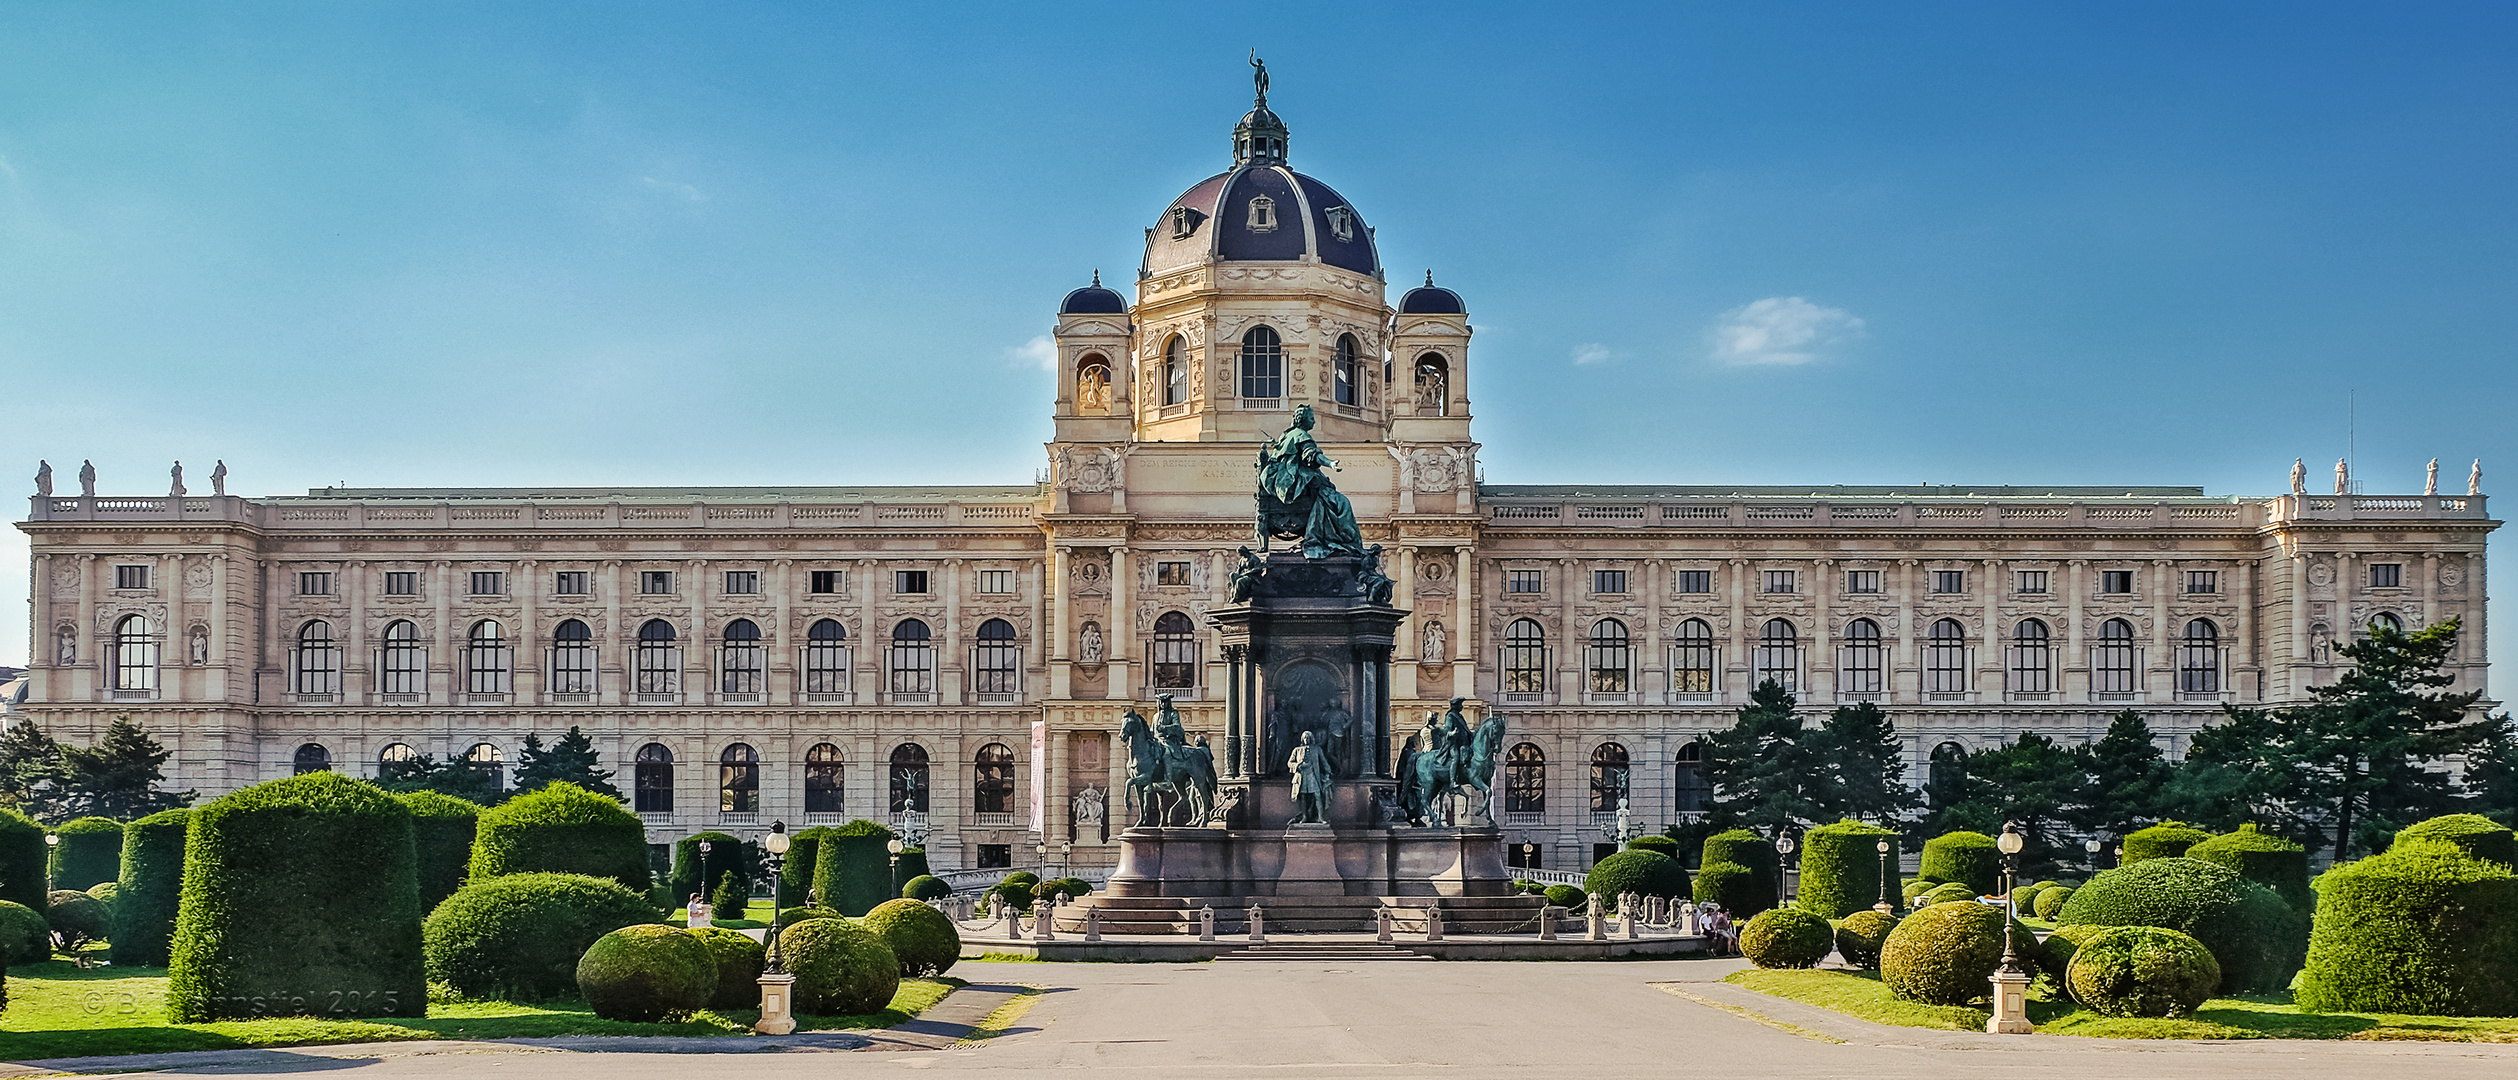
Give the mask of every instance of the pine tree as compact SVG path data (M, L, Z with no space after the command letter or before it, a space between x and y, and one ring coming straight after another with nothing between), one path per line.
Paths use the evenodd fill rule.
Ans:
M2226 831L2251 822L2284 835L2312 837L2322 844L2323 833L2299 815L2295 764L2286 757L2284 727L2269 711L2224 705L2224 722L2199 729L2191 738L2186 756L2170 769L2161 790L2156 815L2162 820L2180 820L2208 830Z
M2494 722L2474 749L2468 753L2462 785L2467 798L2464 811L2483 815L2506 825L2518 825L2518 726L2507 713L2492 718Z
M1802 725L1792 693L1769 679L1753 691L1750 704L1740 709L1734 727L1707 737L1703 769L1716 805L1750 828L1773 833L1793 823L1814 819L1813 808L1808 797L1807 749L1801 745Z
M419 754L408 760L382 762L376 782L388 791L401 792L428 790L467 800L483 806L494 805L503 800L496 773L459 759L450 758L441 762L429 754Z
M1984 819L1978 827L1998 830L2001 822L2017 822L2031 843L2025 860L2029 867L2051 867L2058 852L2059 820L2089 782L2079 757L2042 735L2024 731L2014 743L1969 755L1967 773L1983 785L1972 794Z
M2318 807L2333 827L2334 861L2344 861L2356 845L2369 852L2383 849L2395 830L2427 816L2450 811L2453 802L2444 760L2482 744L2493 725L2466 717L2482 691L2444 692L2454 676L2441 670L2455 645L2459 623L2453 619L2409 632L2373 622L2366 639L2337 647L2355 665L2331 686L2309 688L2311 704L2278 710L2283 755L2296 764L2301 802Z
M613 772L599 768L600 758L587 735L577 726L571 726L558 742L546 750L536 735L529 733L519 753L514 779L517 792L533 791L554 782L567 782L615 799L623 799L623 793L609 781Z
M165 792L157 789L164 779L161 768L172 753L127 716L117 716L92 748L67 747L61 750L65 810L79 816L102 816L126 822L162 810L190 806L197 796L195 791Z
M1920 804L1922 796L1903 782L1906 769L1903 746L1889 717L1871 702L1837 708L1809 740L1808 796L1812 820L1858 819L1896 828L1904 814Z
M2170 770L2143 715L2132 709L2115 714L2104 737L2084 749L2076 748L2089 783L2073 800L2078 804L2066 819L2085 832L2121 836L2159 819L2159 809Z
M0 803L39 819L56 820L68 817L60 801L63 770L61 747L27 717L0 734Z

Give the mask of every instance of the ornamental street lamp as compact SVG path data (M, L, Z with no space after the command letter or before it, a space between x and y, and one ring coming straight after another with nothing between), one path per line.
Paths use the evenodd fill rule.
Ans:
M2025 849L2027 838L2016 822L2006 822L1996 844L2003 861L2003 896L2001 907L2004 930L2004 951L1999 968L1989 977L1993 987L1994 1010L1985 1027L1988 1033L2025 1033L2035 1030L2026 1015L2026 993L2030 978L2020 965L2015 938L2016 914L2012 895L2016 886L2017 856Z
M792 989L795 978L784 970L779 935L778 911L782 901L781 891L783 863L791 847L791 837L786 833L783 821L774 821L763 845L768 855L768 865L773 888L771 925L768 933L769 951L764 972L757 980L762 989L761 1016L754 1029L762 1034L783 1035L792 1033L796 1026L792 1013Z
M1889 898L1889 884L1892 878L1891 858L1892 844L1886 840L1880 840L1876 846L1881 861L1880 880L1880 898L1873 910L1885 915L1894 915L1895 909Z
M1068 876L1071 872L1071 863L1073 843L1069 841L1062 841L1059 848L1061 857L1060 862L1061 878Z
M897 836L887 842L886 846L889 854L889 880L898 882L898 864L900 856L905 849L905 843Z
M1779 858L1779 879L1783 877L1788 865L1789 857L1796 847L1796 843L1789 832L1779 833L1773 844Z
M2105 845L2102 841L2096 838L2085 840L2083 845L2090 865L2093 871L2099 869L2098 864L2100 852Z
M692 898L693 903L707 903L711 905L710 913L713 921L713 901L709 900L711 881L709 858L713 845L711 841L703 839L697 845L698 864L697 891ZM737 912L733 917L740 918L743 913Z
M783 906L783 865L792 843L782 821L774 821L763 843L768 856L768 867L773 891L770 947L767 963L767 973L776 974L784 972L782 956L777 934L779 912Z

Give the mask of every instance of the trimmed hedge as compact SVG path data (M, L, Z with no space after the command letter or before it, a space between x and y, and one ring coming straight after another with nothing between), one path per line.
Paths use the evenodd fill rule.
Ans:
M939 878L932 875L921 875L910 879L904 885L901 894L903 898L918 900L928 900L939 899L952 895L953 889Z
M1809 968L1824 958L1834 947L1834 932L1828 920L1812 911L1795 908L1778 908L1758 914L1741 927L1738 940L1742 955L1761 968Z
M195 810L189 823L182 899L172 953L166 1002L169 1019L178 1023L270 1015L425 1016L427 994L411 812L375 785L326 771L267 781L221 797Z
M149 815L126 826L114 912L114 927L109 937L113 965L160 967L168 965L184 879L184 855L192 809L176 808Z
M0 901L0 968L29 964L49 960L52 954L51 927L43 913L12 901Z
M428 912L465 885L481 807L469 801L433 791L423 790L404 793L397 796L412 813L422 909Z
M562 781L513 798L479 815L468 873L472 883L507 874L535 872L574 873L610 878L637 892L647 891L652 880L644 824L619 801Z
M960 955L961 944L956 925L944 913L920 901L908 899L896 899L879 905L861 921L865 927L882 938L898 959L903 977L939 975L951 968Z
M729 877L734 882L733 894L748 899L751 871L754 865L753 845L732 834L711 830L681 838L675 842L670 881L676 905L686 904L694 893L705 897L713 907L717 907ZM711 845L703 864L697 846L704 841ZM740 918L744 911L739 907L722 915L726 918Z
M45 917L52 931L60 935L64 946L73 949L84 943L105 939L110 932L111 914L107 905L83 891L64 889L50 893Z
M813 884L819 903L853 917L865 914L875 906L899 895L891 880L887 842L893 838L891 830L874 822L860 819L830 829L819 842Z
M1749 917L1774 907L1773 883L1760 871L1724 861L1704 864L1696 873L1691 884L1692 893L1698 902L1715 904L1739 917Z
M2185 857L2151 858L2099 873L2077 890L2055 915L2060 923L2107 926L2151 926L2182 931L2205 943L2219 962L2224 985L2235 992L2277 991L2287 986L2300 967L2308 936L2308 921L2267 888L2222 865Z
M2221 972L2213 953L2194 937L2175 930L2143 926L2124 926L2105 929L2080 943L2066 970L2066 984L2073 998L2099 1014L2117 1017L2180 1017L2190 1014L2220 986Z
M1901 889L1901 895L1905 907L1910 908L1918 905L1924 895L1941 884L1919 877L1907 879Z
M2041 941L2040 946L2045 962L2044 966L2050 974L2067 970L2080 944L2100 934L2117 928L2112 927L2084 925L2068 925L2059 927ZM2065 990L2059 983L2052 987L2059 992ZM2042 979L2040 986L2047 985Z
M777 931L781 931L799 921L816 918L845 918L834 909L818 906L801 906L782 909L777 913L773 929Z
M70 820L54 830L60 842L51 849L49 872L53 890L83 891L99 883L118 879L124 825L109 818L91 816Z
M1628 850L1641 850L1652 851L1676 859L1680 857L1680 845L1677 839L1665 835L1651 834L1632 837L1625 841L1624 848Z
M2457 814L2432 818L2407 827L2396 834L2396 840L2416 839L2447 841L2475 857L2507 865L2518 864L2518 835L2512 829L2484 816L2472 814Z
M2213 834L2187 825L2183 822L2169 821L2127 834L2122 841L2122 865L2151 859L2181 857L2195 844L2211 839Z
M1601 897L1604 905L1613 910L1621 894L1632 893L1640 897L1659 896L1675 901L1691 900L1692 894L1687 873L1674 858L1651 851L1629 850L1615 853L1597 862L1585 879L1584 890L1588 895Z
M118 890L118 883L111 881L99 883L86 891L86 895L92 897L105 904L110 912Z
M1880 979L1897 998L1933 1004L1967 1005L1990 997L1990 978L2003 955L2005 918L2001 909L1991 904L1971 903L1933 903L1900 920L1884 939L1879 956ZM2026 927L2013 924L2013 934L2026 962L2034 965L2037 938Z
M2039 892L2032 911L2039 918L2050 922L2055 920L2062 907L2077 890L2072 886L2059 886Z
M695 934L681 928L655 924L641 924L614 930L595 941L578 962L575 973L580 993L597 1017L628 1022L654 1022L680 1016L707 1005L718 986L718 969L713 953Z
M48 890L47 847L42 826L16 810L0 806L0 901L15 903L37 912L43 908Z
M1919 899L1926 904L1937 904L1955 901L1974 901L1981 895L1971 885L1961 882L1949 882L1935 886L1924 893Z
M1835 946L1847 964L1857 968L1876 968L1887 936L1900 920L1872 909L1849 914L1836 929L1834 935Z
M1993 838L1981 833L1969 831L1953 831L1926 841L1921 854L1920 877L1939 883L1962 883L1969 887L1972 895L1989 895L1996 891L2000 881L2000 855Z
M790 850L781 867L779 875L781 903L806 904L811 902L815 868L823 838L830 831L828 827L817 826L800 830L791 835Z
M2314 882L2319 898L2305 967L2298 980L2295 999L2302 1010L2477 1016L2518 1016L2518 878L2508 865L2473 857L2450 841L2400 838L2387 852L2329 870Z
M615 929L654 921L654 911L644 898L611 879L586 875L537 872L496 877L462 888L433 910L423 923L423 949L430 979L447 982L469 997L533 1002L564 994L576 985L577 961L594 941Z
M1543 894L1548 904L1573 911L1585 910L1589 895L1579 887L1565 884L1558 884L1545 887Z
M898 986L901 962L882 938L852 919L809 919L792 925L779 936L785 967L797 978L793 988L797 1013L827 1016L871 1014L887 1007Z
M1731 829L1707 836L1702 847L1700 867L1728 864L1750 870L1753 875L1746 885L1726 888L1726 896L1718 901L1728 910L1748 916L1778 905L1780 898L1780 859L1770 841L1747 829Z
M1889 860L1899 855L1901 839L1897 832L1851 819L1809 830L1804 834L1800 884L1797 905L1832 921L1871 907L1883 897L1882 857L1876 846L1885 839L1891 846Z
M922 848L905 848L889 867L892 884L891 898L899 898L907 881L919 876L930 876L931 870L926 851Z
M766 949L762 943L739 931L715 927L690 929L710 952L715 964L715 987L708 1003L712 1007L722 1009L758 1009L761 1004L760 978L766 967Z
M2196 843L2187 850L2184 856L2225 866L2250 880L2269 887L2296 911L2307 912L2313 903L2307 852L2302 845L2278 836L2261 832L2255 824L2246 824L2234 832Z

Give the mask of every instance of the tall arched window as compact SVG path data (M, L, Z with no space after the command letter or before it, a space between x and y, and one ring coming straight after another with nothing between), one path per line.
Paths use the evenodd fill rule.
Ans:
M1935 621L1928 630L1924 653L1925 690L1934 693L1963 693L1969 689L1966 666L1966 644L1964 628L1957 620L1945 618Z
M299 746L294 756L293 771L295 775L329 771L332 766L330 751L320 744L310 743Z
M1413 386L1416 416L1445 416L1448 411L1448 363L1441 355L1429 352L1419 356L1414 363Z
M991 618L982 623L976 634L975 666L976 688L979 693L1012 695L1020 691L1020 671L1015 629L1011 623L1003 619Z
M1713 693L1715 684L1715 645L1709 624L1699 619L1691 618L1680 622L1673 640L1673 666L1672 689L1678 693Z
M680 669L676 629L664 619L652 619L641 625L636 653L635 672L636 692L644 694L669 694L678 692Z
M737 619L726 625L721 656L721 692L731 694L757 694L763 691L765 662L761 631L750 619Z
M297 636L293 692L299 695L334 695L340 693L341 651L328 623L320 619L303 624Z
M1165 689L1196 687L1199 650L1190 618L1182 612L1172 611L1159 615L1154 624L1152 672L1153 687Z
M1594 813L1615 812L1629 794L1630 762L1628 753L1622 745L1612 742L1602 744L1593 751L1590 762L1590 804Z
M465 653L466 693L485 695L508 694L512 688L512 652L500 624L494 620L482 620L475 623L468 633Z
M1276 332L1265 325L1251 328L1242 336L1240 359L1240 396L1247 399L1274 399L1284 397L1283 356L1282 345Z
M396 742L383 747L379 752L377 778L381 781L395 780L418 771L421 763L421 756L412 746Z
M748 744L736 743L725 748L720 757L720 810L724 813L757 813L760 808L759 762L756 752Z
M1503 652L1504 690L1514 693L1542 693L1545 689L1545 641L1543 629L1534 619L1521 618L1508 625L1504 637Z
M1965 797L1965 767L1968 751L1956 742L1945 742L1938 745L1931 751L1927 784L1927 793L1930 804L1936 808L1952 805Z
M915 812L923 813L929 811L929 756L923 748L915 744L902 744L892 752L889 764L889 785L890 807L892 813Z
M1674 807L1679 813L1703 812L1710 797L1710 785L1703 773L1703 742L1692 740L1680 748L1675 763Z
M1777 618L1764 622L1752 660L1756 684L1761 685L1771 681L1787 691L1796 691L1799 653L1796 627L1788 620Z
M464 754L463 764L483 777L485 787L493 793L504 789L504 755L495 745L485 742L475 744Z
M805 812L809 814L843 814L843 762L840 749L832 743L819 743L806 753L804 770Z
M116 622L113 633L115 649L114 689L125 691L151 691L157 688L159 644L148 619L139 615L129 615Z
M594 692L596 663L595 649L591 633L586 623L577 619L566 619L553 629L552 639L550 692L557 694L590 694Z
M1522 741L1508 751L1506 761L1506 813L1539 814L1545 811L1546 780L1544 752L1535 744Z
M657 742L643 745L636 753L633 765L634 809L640 813L671 813L674 808L674 759L669 749Z
M2124 619L2108 619L2100 625L2091 660L2092 690L2099 693L2132 693L2136 691L2136 663L2132 625Z
M1362 366L1360 360L1360 345L1352 334L1342 334L1336 342L1333 362L1334 400L1339 405L1360 406L1362 402Z
M2218 693L2220 689L2220 652L2217 626L2208 619L2195 619L2186 624L2179 652L2178 676L2180 693Z
M1629 690L1629 636L1626 626L1617 619L1602 619L1591 628L1587 662L1591 693L1622 694Z
M1188 401L1188 367L1185 355L1185 345L1182 337L1174 335L1165 346L1162 359L1162 376L1163 382L1161 402L1165 405L1177 405Z
M1884 656L1881 631L1877 622L1868 618L1858 618L1847 624L1840 653L1839 693L1880 694L1884 683Z
M2372 617L2370 621L2372 625L2394 632L2402 632L2404 627L2402 620L2397 615L2387 612L2379 612Z
M385 627L382 637L382 660L380 692L389 695L420 695L426 692L426 649L413 622L406 620L396 620Z
M2015 626L2008 669L2010 688L2013 692L2030 693L2047 693L2052 691L2051 637L2048 625L2039 619L2025 619Z
M974 812L982 814L1011 814L1013 810L1015 785L1014 778L1015 758L1010 749L1002 744L992 743L980 748L974 760Z
M1106 414L1111 404L1111 370L1107 360L1099 353L1087 353L1079 363L1075 400L1077 412L1091 415Z
M894 694L931 694L934 688L935 654L928 626L920 620L907 619L894 626L889 658L890 692Z
M847 688L846 631L838 621L826 618L816 621L808 630L804 660L805 690L809 693L844 693Z

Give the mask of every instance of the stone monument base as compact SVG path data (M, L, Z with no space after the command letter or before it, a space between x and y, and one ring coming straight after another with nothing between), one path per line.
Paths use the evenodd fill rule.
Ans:
M1122 832L1120 861L1104 892L1113 898L1166 897L1176 898L1309 896L1384 897L1480 897L1509 895L1511 875L1503 865L1500 832L1492 827L1459 828L1347 827L1304 825L1279 829L1133 828Z

